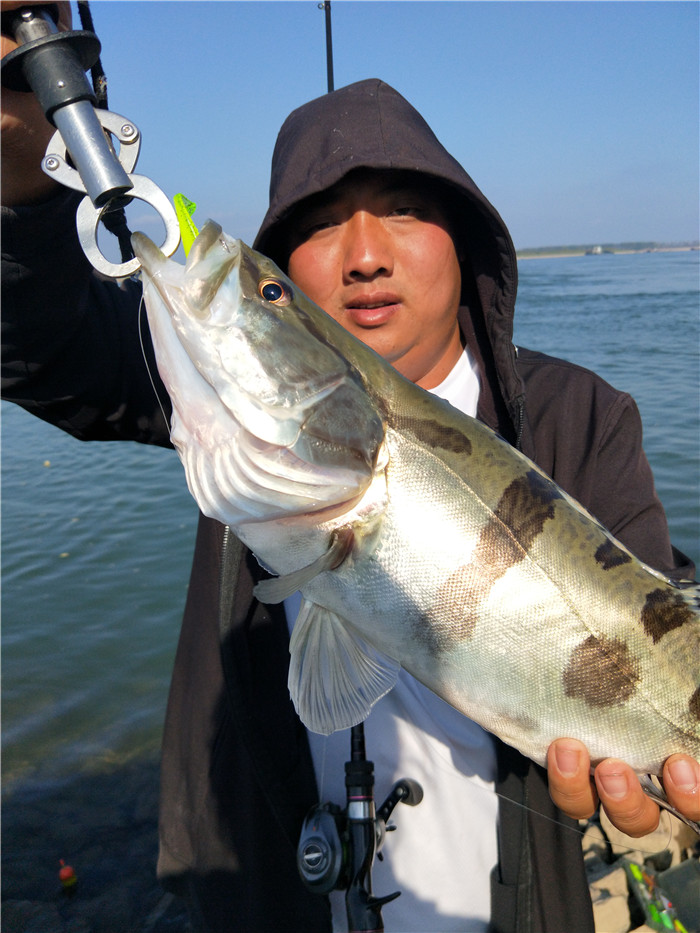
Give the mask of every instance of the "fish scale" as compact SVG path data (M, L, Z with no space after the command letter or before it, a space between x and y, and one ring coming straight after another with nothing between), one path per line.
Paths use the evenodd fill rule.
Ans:
M261 601L278 602L300 589L304 600L291 638L290 691L300 717L310 729L326 734L358 723L393 685L401 666L453 706L541 765L552 740L565 735L582 739L594 760L612 756L624 759L640 773L660 774L665 758L678 751L700 758L700 617L698 585L680 586L641 562L527 458L485 426L411 383L306 298L272 262L207 222L183 267L164 256L143 234L134 235L134 248L142 264L145 300L160 374L173 400L172 440L183 460L190 488L202 512L228 525L276 577L257 585ZM280 301L263 297L261 285L277 282ZM261 325L277 339L260 339Z

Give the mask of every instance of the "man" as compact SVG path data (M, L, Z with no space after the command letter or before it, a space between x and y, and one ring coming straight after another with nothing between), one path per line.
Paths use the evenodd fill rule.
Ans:
M308 295L415 381L481 418L536 460L640 556L660 569L687 577L693 569L672 551L664 518L641 447L638 415L632 401L577 367L511 346L516 277L514 247L500 217L407 102L382 82L367 80L295 110L280 132L273 160L270 207L254 245L281 264ZM293 859L301 821L347 755L347 748L307 736L288 700L286 676L289 619L280 608L257 604L251 593L259 571L253 558L215 522L201 517L183 626L174 671L163 746L160 875L173 890L191 894L199 909L196 930L331 930L327 900L302 888ZM397 770L424 783L427 797L417 810L401 814L401 827L386 846L386 865L400 865L402 897L385 909L386 929L456 929L591 930L591 914L576 832L552 805L548 794L573 817L590 815L600 798L619 827L639 835L652 830L659 815L629 768L614 760L601 763L591 784L586 750L572 739L555 743L550 755L549 792L544 772L438 701L405 677L367 721L369 749L379 775ZM3 355L6 397L83 439L129 438L168 446L167 429L152 395L134 326L139 287L101 282L88 267L75 238L73 194L58 193L27 168L26 153L42 150L47 131L28 96L4 96L3 197L16 210L3 212L5 345ZM674 804L696 820L699 766L683 756L674 756L680 780L667 768L667 787ZM409 828L422 811L435 819L433 841ZM343 907L333 904L338 929Z

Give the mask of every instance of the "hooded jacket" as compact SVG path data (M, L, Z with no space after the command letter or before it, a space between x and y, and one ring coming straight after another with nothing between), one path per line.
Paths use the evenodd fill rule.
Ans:
M221 524L200 516L189 590L172 680L163 742L159 874L170 890L193 893L202 913L194 929L245 931L328 931L332 926L326 897L306 891L299 879L294 858L302 820L318 796L306 734L287 692L288 636L282 607L258 604L252 590L261 571L252 556ZM581 367L512 346L512 326L517 284L516 254L504 223L461 166L444 149L420 115L394 90L374 78L345 88L298 108L282 126L273 157L269 207L254 246L285 265L286 226L300 201L331 186L356 168L395 169L428 174L449 192L464 249L461 331L480 367L482 388L477 416L520 447L642 559L664 571L688 577L693 569L671 550L666 522L641 445L641 425L634 401ZM60 195L44 205L3 212L3 372L5 397L82 439L130 439L169 446L167 426L153 399L134 322L140 291L135 283L104 282L89 268L74 235L75 195ZM592 931L593 923L577 827L552 806L543 770L499 742L499 863L492 880L492 929L497 932Z
M483 343L488 344L489 375L499 390L499 403L505 401L509 421L518 427L521 422L522 384L516 372L512 338L512 326L517 284L517 264L514 246L504 222L459 163L445 150L421 115L395 90L378 79L368 79L317 99L291 113L281 128L273 154L270 190L270 205L253 246L275 260L282 268L286 268L286 223L302 201L333 186L352 171L361 168L414 172L438 181L443 187L458 241L467 258L462 267L464 303L483 308L478 323L487 325Z

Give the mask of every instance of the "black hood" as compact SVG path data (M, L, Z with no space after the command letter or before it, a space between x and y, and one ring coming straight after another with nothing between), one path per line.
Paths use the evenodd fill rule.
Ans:
M477 334L483 332L480 356L488 372L493 367L511 418L517 408L516 401L522 391L515 371L512 328L517 282L517 267L514 246L503 220L459 163L447 152L420 114L395 89L378 79L366 79L318 98L294 110L281 127L273 153L270 189L270 205L253 246L284 267L287 259L284 223L296 205L308 197L328 189L353 170L363 168L412 171L433 177L448 189L450 202L455 208L460 241L466 248L466 260L462 263L465 297Z

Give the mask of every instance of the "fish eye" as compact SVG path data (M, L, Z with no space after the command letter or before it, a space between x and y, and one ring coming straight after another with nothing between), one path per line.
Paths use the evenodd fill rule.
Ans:
M259 286L259 293L268 302L278 305L288 305L292 297L290 291L285 284L275 279L264 279Z

